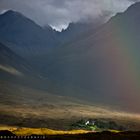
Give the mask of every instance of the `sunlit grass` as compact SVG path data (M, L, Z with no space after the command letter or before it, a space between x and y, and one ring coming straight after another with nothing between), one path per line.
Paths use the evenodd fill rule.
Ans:
M0 127L0 130L8 130L10 131L14 134L18 136L25 136L34 135L32 134L37 135L57 135L72 134L82 134L87 133L90 131L82 130L77 130L65 131L53 130L45 128L23 128L9 127Z
M92 131L82 130L75 130L67 131L57 130L53 130L45 128L23 128L25 127L20 128L16 127L11 127L5 126L3 127L4 126L0 127L0 130L6 130L10 131L14 134L18 136L23 136L38 135L57 135L72 134L83 134L91 132ZM119 133L121 131L113 130L108 130L111 132L115 133ZM92 132L94 132L93 130Z
M122 131L116 130L108 130L111 132L116 133L120 133Z

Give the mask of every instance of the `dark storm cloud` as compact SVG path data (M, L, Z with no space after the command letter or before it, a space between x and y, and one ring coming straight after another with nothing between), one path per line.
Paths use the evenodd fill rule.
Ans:
M139 1L137 0L0 0L0 11L11 9L21 12L25 15L34 20L41 25L49 24L55 27L60 28L67 25L70 22L85 21L90 20L94 20L100 17L105 20L117 12L119 12L123 11L134 2Z

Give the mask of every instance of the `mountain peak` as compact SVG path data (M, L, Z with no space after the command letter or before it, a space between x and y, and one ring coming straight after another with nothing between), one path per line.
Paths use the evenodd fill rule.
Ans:
M1 15L6 16L24 16L22 14L16 11L13 10L9 10L5 12Z
M28 21L26 20L30 21L28 20L32 21L30 19L25 16L21 13L13 10L9 10L0 15L0 18L1 22L5 22L6 23L10 21L10 22L14 22L18 20L24 21L24 20Z

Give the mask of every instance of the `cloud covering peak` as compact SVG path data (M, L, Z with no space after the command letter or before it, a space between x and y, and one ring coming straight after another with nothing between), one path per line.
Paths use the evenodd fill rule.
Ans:
M0 0L0 10L2 13L5 9L6 10L10 9L18 11L22 13L26 16L32 19L41 25L45 25L47 24L51 25L55 28L62 29L60 28L64 28L71 22L75 22L84 21L84 22L97 20L98 19L106 20L107 19L118 12L121 12L125 10L133 3L138 1L140 0Z

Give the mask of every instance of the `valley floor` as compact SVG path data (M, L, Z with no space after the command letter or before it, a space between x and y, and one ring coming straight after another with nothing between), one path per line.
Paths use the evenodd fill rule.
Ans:
M96 105L92 105L85 102L70 98L61 96L59 96L47 93L43 91L30 89L28 88L16 86L14 88L14 85L10 88L3 84L3 91L0 91L0 126L13 126L21 128L21 127L32 128L46 128L56 130L72 130L71 125L82 119L93 119L102 118L115 121L115 122L127 127L129 131L130 130L136 131L140 130L140 116L139 114L129 113L114 110L114 109Z

